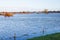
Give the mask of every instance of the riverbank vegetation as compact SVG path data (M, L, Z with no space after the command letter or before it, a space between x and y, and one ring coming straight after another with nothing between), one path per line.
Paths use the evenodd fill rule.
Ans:
M27 40L60 40L60 33L57 33L53 34L43 36L37 37L35 37Z

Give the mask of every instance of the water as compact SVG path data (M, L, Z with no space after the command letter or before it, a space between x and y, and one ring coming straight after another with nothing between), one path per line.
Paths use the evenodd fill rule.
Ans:
M8 17L0 16L0 39L9 40L14 40L13 35L14 37L15 32L16 34L16 40L25 40L29 38L40 36L54 33L59 32L60 32L60 13L55 13L43 14L39 14L33 13L35 14L16 14L12 17Z

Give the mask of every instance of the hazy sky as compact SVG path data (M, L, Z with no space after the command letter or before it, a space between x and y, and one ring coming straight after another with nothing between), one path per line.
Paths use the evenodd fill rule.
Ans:
M41 10L45 9L54 10L60 10L60 0L0 0L0 11L30 11Z

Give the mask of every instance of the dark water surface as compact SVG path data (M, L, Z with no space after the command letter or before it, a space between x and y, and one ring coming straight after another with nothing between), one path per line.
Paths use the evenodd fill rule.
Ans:
M47 14L16 14L12 17L6 17L0 16L0 39L9 40L13 40L14 38L13 37L15 33L16 35L16 40L27 40L25 39L30 38L44 35L48 34L57 33L55 32L60 32L60 13L51 13Z

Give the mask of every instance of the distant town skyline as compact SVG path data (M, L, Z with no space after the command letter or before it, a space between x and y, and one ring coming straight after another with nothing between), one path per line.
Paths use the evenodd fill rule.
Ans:
M60 10L60 0L0 0L0 12L5 11L13 12L16 11L16 12L19 11L17 12L22 11L40 11L45 9L52 10Z

